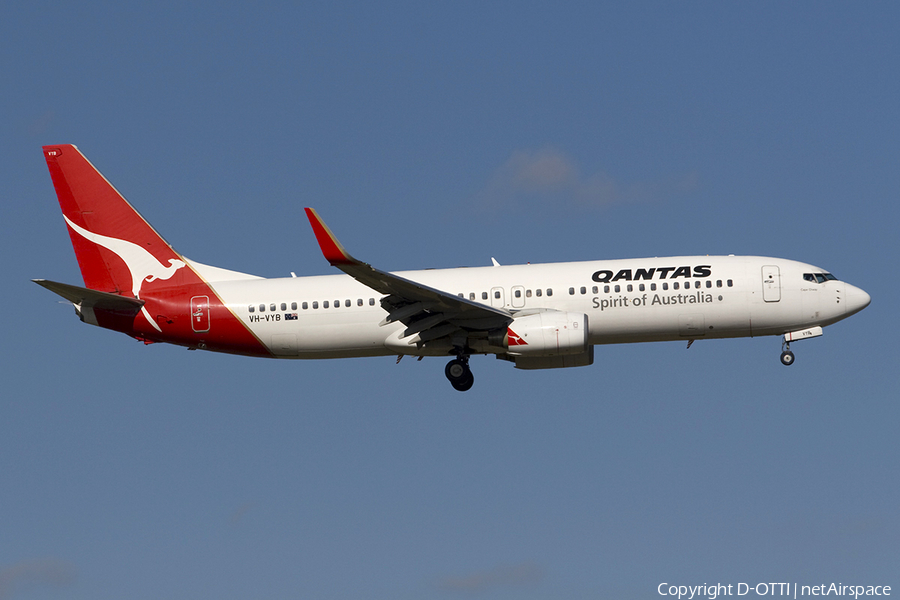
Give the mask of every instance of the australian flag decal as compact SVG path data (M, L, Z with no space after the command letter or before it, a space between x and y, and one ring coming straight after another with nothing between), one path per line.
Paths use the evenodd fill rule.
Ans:
M298 314L296 313L285 313L284 316L286 321L297 320L298 320Z

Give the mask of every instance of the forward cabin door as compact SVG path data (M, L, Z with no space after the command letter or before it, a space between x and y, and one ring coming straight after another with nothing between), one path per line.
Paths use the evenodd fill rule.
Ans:
M765 302L778 302L781 298L781 283L780 270L778 266L770 265L762 267L763 298Z

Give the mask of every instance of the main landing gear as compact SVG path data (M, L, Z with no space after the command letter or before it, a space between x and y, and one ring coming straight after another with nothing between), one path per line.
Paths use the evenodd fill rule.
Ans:
M468 365L468 356L462 355L446 364L445 373L453 388L462 392L469 390L472 386L474 382L474 377Z
M786 341L783 341L782 348L782 352L780 358L782 365L789 366L793 364L795 359L794 354L790 349L790 343Z

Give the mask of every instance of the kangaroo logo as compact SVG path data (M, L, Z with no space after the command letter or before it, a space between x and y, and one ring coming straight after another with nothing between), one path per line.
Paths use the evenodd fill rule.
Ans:
M513 346L528 345L527 342L518 335L512 329L508 328L507 330L508 336L508 345Z
M132 280L132 292L135 298L140 298L140 291L143 283L170 279L176 271L186 266L183 261L176 259L169 259L170 266L164 265L144 248L134 243L128 241L96 234L80 227L63 215L69 226L80 235L86 239L109 250L121 258L129 270ZM161 333L160 327L150 316L143 306L141 310L147 320L155 329Z

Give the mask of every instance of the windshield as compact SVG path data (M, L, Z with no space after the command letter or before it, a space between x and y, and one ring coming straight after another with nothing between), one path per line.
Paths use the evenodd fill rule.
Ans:
M803 276L804 280L817 283L824 283L825 281L838 280L833 274L829 273L805 273Z

